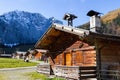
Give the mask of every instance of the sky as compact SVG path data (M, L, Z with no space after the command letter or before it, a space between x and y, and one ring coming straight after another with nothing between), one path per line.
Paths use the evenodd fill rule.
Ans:
M26 11L34 13L39 13L43 15L47 18L54 17L57 19L61 20L66 26L67 22L63 20L63 17L65 13L70 13L76 15L78 18L74 20L73 25L76 26L81 25L89 21L89 17L86 15L88 11L93 10L103 13L103 15L104 15L110 11L120 8L120 0L0 0L0 15L1 15L10 11L18 10L22 11Z

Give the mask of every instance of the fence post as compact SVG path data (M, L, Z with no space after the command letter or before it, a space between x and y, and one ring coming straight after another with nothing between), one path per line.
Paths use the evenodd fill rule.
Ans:
M79 65L79 80L83 80L81 78L81 70Z

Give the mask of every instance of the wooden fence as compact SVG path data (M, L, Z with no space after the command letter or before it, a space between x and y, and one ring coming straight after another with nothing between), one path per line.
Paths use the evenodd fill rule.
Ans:
M44 74L51 75L52 71L53 72L55 76L60 77L61 77L74 80L80 80L92 78L96 78L97 77L96 72L96 67L94 66L60 66L58 65L54 66L53 70L52 70L50 65L48 64L39 64L37 67L37 72Z
M56 65L53 70L52 72L52 70L50 65L48 64L39 64L37 67L37 71L40 73L49 75L53 72L54 72L54 75L60 77L62 77L74 80L74 79L77 80L81 80L91 78L97 78L99 80L120 80L120 70L99 70L100 74L99 72L98 77L97 74L96 67L94 66L82 66L84 67L78 66L62 66Z
M48 64L39 64L37 67L37 72L44 74L50 75L51 73L51 66Z
M92 78L96 78L97 77L97 73L96 68L95 66L84 66L86 67L82 66L84 67L79 67L79 72L80 78L79 76L80 80L85 79Z
M100 71L101 75L100 73L100 79L98 80L120 80L120 71L118 70L102 70Z
M81 67L79 66L55 66L54 74L57 76L66 78L79 80L91 78L96 78L97 74L96 76L96 67L94 66Z

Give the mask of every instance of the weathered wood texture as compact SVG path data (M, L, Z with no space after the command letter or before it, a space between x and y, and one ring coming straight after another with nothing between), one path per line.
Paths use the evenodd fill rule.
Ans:
M60 65L75 66L95 66L96 64L96 53L95 55L96 51L95 52L94 47L90 46L87 44L80 41L77 41L69 47L67 48L66 49L64 52L57 54L58 53L53 53L58 55L53 59L54 61L54 65L52 61L53 60L50 60L52 65L54 66L55 65Z
M119 70L116 66L120 66L120 42L116 41L108 40L101 39L97 39L96 41L96 45L98 48L100 52L99 51L100 55L100 62L99 60L100 64L99 67L100 65L100 70L98 71L102 71L100 73L101 76L99 77L104 80L120 80L118 79L114 79L110 77L112 74L112 77L117 77L116 74L118 74ZM113 68L116 68L114 71ZM120 76L119 74L118 76Z
M79 67L74 67L76 66L72 67L74 66L58 66L56 65L54 70L54 74L57 76L62 77L75 79L79 79Z
M96 78L97 76L97 71L95 70L97 70L96 66L88 66L84 67L86 66L83 66L79 67L79 73L80 77L79 78L80 80L92 78Z
M63 77L71 79L75 80L73 79L78 80L87 79L92 78L96 78L96 67L94 66L80 67L82 66L57 66L56 64L54 71L54 72L56 76Z
M99 75L101 75L100 70L101 69L103 70L112 69L108 67L111 66L115 66L120 65L120 37L118 36L114 36L105 34L88 32L84 30L80 30L74 31L73 28L67 27L65 27L61 25L53 25L54 28L49 28L49 29L44 35L41 39L41 40L38 44L39 47L37 48L46 49L50 51L50 58L51 56L50 63L51 61L52 69L54 70L56 65L67 66L71 67L74 66L83 66L81 67L90 66L95 66L97 61L97 66L98 74ZM89 48L92 46L90 45L95 46L96 50L93 48ZM61 72L62 74L66 73L67 71L63 72L65 73ZM96 52L97 54L97 60L96 59ZM62 70L58 68L58 72L60 70ZM71 71L73 70L68 70L68 72ZM79 31L79 35L78 33ZM66 70L68 69L64 69Z
M78 40L78 41L75 42L65 49L65 51L73 50L74 49L78 49L90 46L88 44Z
M51 70L51 66L48 64L39 64L37 67L37 72L44 74L50 75L52 73Z
M110 68L108 67L112 65L113 66L120 65L120 42L114 41L101 40L97 40L97 43L101 48L100 52L101 56L101 65L102 69L107 69Z
M47 36L44 36L43 40L41 41L41 45L38 46L42 49L47 49L51 51L52 52L60 51L64 50L75 42L78 38L78 36L73 34L67 33L63 31L61 31L54 29L52 29L48 32L50 33L45 35Z

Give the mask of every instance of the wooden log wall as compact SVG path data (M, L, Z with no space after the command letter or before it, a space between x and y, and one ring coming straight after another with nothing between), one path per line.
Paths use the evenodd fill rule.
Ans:
M110 66L120 66L120 50L116 48L112 48L108 47L110 48L105 48L101 50L101 61L102 65L101 63L102 69L110 69Z
M77 51L73 53L71 54L73 54L72 59L73 63L72 64L76 66L95 66L96 64L96 51L94 50L87 50L85 51Z
M59 65L64 66L64 65L69 66L96 66L96 52L93 46L89 46L88 44L84 43L81 41L76 41L75 43L70 46L71 47L66 48L66 50L60 53L59 52L58 50L58 54L57 52L50 54L53 55L51 54L56 54L58 55L56 57L52 59L51 57L50 59L50 63L52 66L53 69L55 65Z
M83 54L84 54L83 59L84 57L83 61L84 59L83 63L83 66L95 66L96 64L96 51L94 50L90 50L88 51L84 51Z
M115 41L103 40L97 40L97 43L101 49L100 51L101 57L101 66L102 70L105 70L108 69L106 70L110 69L110 66L120 66L120 42Z
M67 65L72 66L95 66L96 64L96 52L93 48L92 50L82 50L84 51L81 50L69 52L60 54L54 59L55 63L55 64L52 65L65 65L69 66Z

